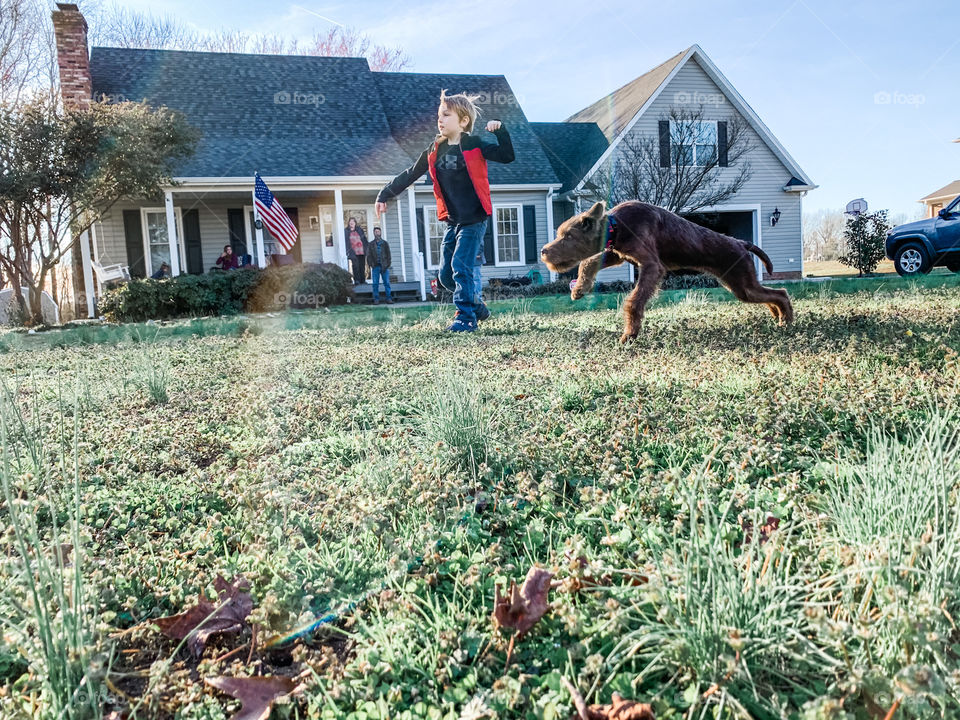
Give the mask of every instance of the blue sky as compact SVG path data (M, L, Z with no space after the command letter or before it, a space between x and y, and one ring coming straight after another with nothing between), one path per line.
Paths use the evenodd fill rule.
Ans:
M530 121L560 121L689 46L698 43L819 187L805 198L805 210L842 207L851 199L865 196L871 208L915 215L919 198L960 177L960 113L960 13L955 3L935 0L917 5L884 1L840 3L835 0L785 0L779 4L752 0L734 3L589 0L533 3L502 1L431 2L380 0L346 3L277 2L165 0L161 7L146 0L127 0L129 8L172 14L201 30L236 29L304 36L337 23L358 28L378 43L402 47L412 59L411 72L505 74Z

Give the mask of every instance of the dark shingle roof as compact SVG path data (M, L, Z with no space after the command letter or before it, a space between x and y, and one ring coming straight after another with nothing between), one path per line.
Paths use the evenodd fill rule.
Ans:
M392 176L411 165L435 135L439 90L481 92L485 119L500 118L510 131L517 159L508 166L491 162L488 167L491 184L557 183L556 175L504 76L371 72L365 58L262 55L94 47L90 53L94 97L106 94L117 99L146 100L153 106L165 105L183 112L189 122L203 133L196 154L174 173L181 177L251 176L255 170L266 176ZM304 94L313 94L317 100L307 103ZM478 132L493 141L493 136L478 128Z
M195 155L176 171L176 176L193 177L247 176L258 170L262 175L296 176L390 175L412 162L390 134L373 76L364 58L263 55L93 47L90 60L94 95L147 101L154 106L164 105L184 112L189 122L204 133ZM316 102L306 102L292 93L315 94Z
M563 185L560 192L566 192L575 187L608 147L608 140L595 122L531 122L530 126L538 137L550 162Z
M417 73L372 72L381 93L381 100L393 135L407 153L416 159L436 136L437 112L441 90L447 90L448 94L463 92L482 95L478 103L482 113L475 126L475 133L492 143L495 137L483 128L488 120L497 119L502 121L510 134L516 157L511 164L488 162L488 173L491 184L558 183L556 175L505 77L500 75L431 74Z

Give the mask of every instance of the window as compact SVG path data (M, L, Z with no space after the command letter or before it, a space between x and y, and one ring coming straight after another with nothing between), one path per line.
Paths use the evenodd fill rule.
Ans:
M442 241L447 229L447 224L437 219L436 207L424 206L424 215L427 251L426 256L427 264L429 269L438 269L441 261Z
M144 246L147 277L159 269L162 263L166 262L172 268L167 227L165 208L141 208L141 221L144 237ZM180 267L182 273L184 268L185 256L183 239L182 218L181 208L177 207L175 213L177 227Z
M717 160L717 122L683 123L679 125L671 121L671 161L673 165L698 166L704 166Z
M496 206L494 210L494 231L495 265L520 265L524 264L522 235L523 235L521 206Z

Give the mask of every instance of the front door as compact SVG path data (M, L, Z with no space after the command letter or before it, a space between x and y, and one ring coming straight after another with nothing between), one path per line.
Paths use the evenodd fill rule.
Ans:
M321 239L321 257L323 262L340 265L340 244L344 241L341 237L338 242L334 220L335 214L335 206L318 206L319 227Z

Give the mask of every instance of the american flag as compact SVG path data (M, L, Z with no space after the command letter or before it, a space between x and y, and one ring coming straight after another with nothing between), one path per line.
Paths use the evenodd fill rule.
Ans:
M298 235L298 230L286 213L279 202L270 191L257 172L255 176L255 203L258 216L286 251L291 250L296 242Z

